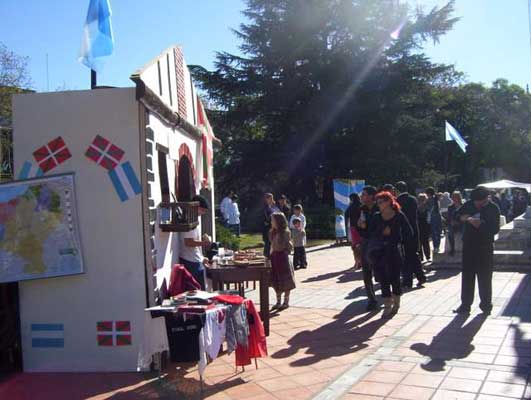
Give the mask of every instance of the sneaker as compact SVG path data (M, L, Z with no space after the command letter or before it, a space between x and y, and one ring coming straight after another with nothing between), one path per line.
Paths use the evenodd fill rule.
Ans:
M280 304L282 303L276 303L276 304L272 306L272 310L280 309L282 305Z
M283 304L277 309L280 311L284 310L288 308L289 308L289 304L283 303L285 304Z

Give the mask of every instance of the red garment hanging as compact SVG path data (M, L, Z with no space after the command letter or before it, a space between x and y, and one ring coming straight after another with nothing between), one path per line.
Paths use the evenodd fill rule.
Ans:
M265 332L261 318L252 301L248 299L243 302L246 307L247 315L249 326L248 347L246 348L240 345L237 346L236 351L236 366L243 366L251 364L251 359L256 358L267 357L267 344Z
M183 266L179 264L175 264L172 268L170 279L170 284L168 290L169 296L176 296L184 292L192 290L200 290L201 286L189 271Z

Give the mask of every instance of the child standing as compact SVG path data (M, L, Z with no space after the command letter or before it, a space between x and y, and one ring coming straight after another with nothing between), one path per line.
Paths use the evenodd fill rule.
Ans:
M295 270L302 268L307 269L307 264L305 248L306 242L306 233L302 225L302 221L296 217L292 219L293 227L291 231L294 247L293 265Z
M290 217L289 226L290 229L294 229L293 219L298 218L301 222L302 229L305 230L306 226L306 219L303 213L303 209L301 204L297 204L293 206L293 210L294 214Z
M289 307L289 301L290 291L296 287L294 277L294 272L289 260L289 255L293 248L293 246L287 220L283 213L276 212L271 215L271 229L269 233L269 237L271 244L271 252L270 256L271 264L271 284L276 293L277 301L273 308L283 310ZM284 303L281 305L281 296L284 292Z

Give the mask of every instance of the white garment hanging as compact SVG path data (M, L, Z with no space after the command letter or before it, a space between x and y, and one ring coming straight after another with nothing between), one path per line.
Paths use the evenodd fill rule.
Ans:
M217 357L222 343L225 339L226 329L226 307L218 307L218 308L206 311L204 325L199 335L200 359L198 368L200 376L202 377L206 368L208 355L213 362Z
M144 326L142 338L141 344L140 342L137 365L137 370L142 371L149 370L153 355L165 351L169 351L169 346L165 320L165 318L163 317L152 318L150 312L144 312Z

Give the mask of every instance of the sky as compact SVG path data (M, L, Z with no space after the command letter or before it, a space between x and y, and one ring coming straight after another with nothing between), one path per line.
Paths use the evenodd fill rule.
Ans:
M175 44L183 46L186 62L212 68L216 51L238 52L238 42L231 30L245 21L241 13L245 5L243 0L111 0L115 41L115 52L106 63L104 72L98 75L98 84L112 86L134 86L128 77L165 49ZM456 0L456 16L461 18L453 30L437 44L427 43L426 52L435 62L455 64L457 69L465 73L468 80L488 84L500 77L522 86L531 83L531 51L527 0ZM77 61L89 0L0 0L0 13L2 20L0 27L0 41L17 54L29 57L29 68L35 91L88 89L90 85L90 70ZM439 0L399 0L419 4L428 8L446 3ZM48 57L48 75L46 66Z

